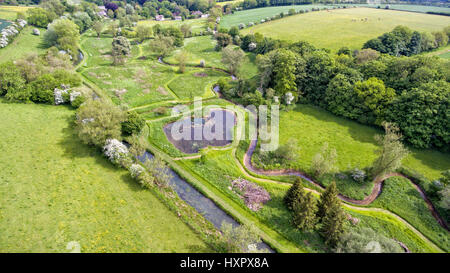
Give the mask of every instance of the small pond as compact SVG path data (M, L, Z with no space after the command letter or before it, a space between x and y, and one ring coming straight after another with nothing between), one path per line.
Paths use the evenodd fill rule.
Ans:
M233 112L221 109L214 109L209 112L208 116L201 118L185 118L168 124L164 127L164 131L169 141L177 148L184 153L189 154L198 153L199 150L208 146L213 146L217 147L226 146L232 143L234 135L234 130L236 122L236 118Z
M9 21L3 20L5 19L0 19L0 32L5 28L11 24L11 22Z

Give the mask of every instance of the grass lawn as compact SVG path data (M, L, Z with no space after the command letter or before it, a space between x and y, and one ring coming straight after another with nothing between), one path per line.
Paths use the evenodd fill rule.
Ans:
M212 91L212 85L217 82L220 78L229 77L226 73L219 71L205 69L203 70L196 70L188 73L180 74L168 84L168 87L176 94L178 98L184 100L188 99L191 100L195 97L208 97L215 96L214 91Z
M191 19L183 21L169 20L162 21L150 20L142 20L138 22L138 25L145 25L152 26L152 27L157 24L158 24L164 27L172 26L179 27L184 24L191 26L191 30L194 34L199 33L205 30L205 27L206 19L202 19L201 18L197 19Z
M25 12L29 9L34 7L32 6L0 6L0 18L2 19L11 20L15 20L17 17L17 12Z
M44 53L46 49L43 43L43 35L46 29L39 29L42 35L38 36L31 34L34 27L30 26L26 26L14 39L9 45L4 48L0 48L0 62L12 61L16 60L33 53L39 54Z
M394 177L388 179L385 183L383 190L379 197L370 206L384 208L393 212L400 216L406 220L443 249L448 252L450 249L450 237L448 232L438 224L436 220L432 215L425 202L421 197L419 193L406 179L399 177Z
M390 31L396 26L400 25L404 25L414 30L431 32L441 30L450 24L450 18L446 16L442 16L408 12L389 10L362 8L352 8L350 9L341 9L326 11L312 12L305 14L300 14L243 29L241 33L245 34L258 32L266 36L279 39L294 41L305 40L320 48L325 48L335 51L344 46L354 49L359 49L368 40ZM367 17L369 21L361 21ZM354 19L358 21L351 21Z
M335 116L328 112L317 107L306 105L298 105L294 110L287 112L282 112L280 116L280 144L286 143L291 137L298 141L300 149L300 154L297 163L298 168L306 171L310 169L312 158L320 149L324 142L328 142L330 147L334 147L337 151L338 157L337 167L342 171L359 166L364 167L370 166L373 161L376 157L375 151L378 147L374 139L375 134L382 134L382 131L373 127L362 125L353 121ZM420 150L411 148L411 154L404 159L403 165L412 169L422 174L429 179L436 179L440 177L441 172L450 168L450 155L433 150Z
M204 60L207 67L212 67L224 69L226 70L228 68L221 62L222 55L221 51L216 51L215 48L216 44L216 40L209 36L199 36L185 39L183 48L175 50L172 54L164 59L168 63L174 64L178 63L175 57L184 49L188 54L188 65L199 65L201 60ZM246 57L243 62L241 68L241 74L243 78L251 78L257 74L257 68L255 62L255 54L251 53L246 53Z
M111 66L106 69L102 66L86 69L82 72L84 76L93 82L107 93L115 103L120 104L124 103L132 107L148 104L154 102L173 99L174 97L166 85L176 74L170 67L164 66L155 62L151 65L147 64L136 65L128 64L121 66Z
M119 170L113 166L97 151L81 143L70 125L74 112L68 108L42 105L7 104L0 101L0 113L3 118L0 127L3 137L0 143L0 211L0 252L67 252L66 245L73 240L81 244L81 252L190 252L211 251L197 235L149 191L143 189L129 177L126 171Z

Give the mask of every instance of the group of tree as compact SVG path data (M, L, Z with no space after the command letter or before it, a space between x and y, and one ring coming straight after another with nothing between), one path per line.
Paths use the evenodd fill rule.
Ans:
M395 56L409 56L432 50L440 47L445 46L449 43L450 33L450 25L442 30L431 33L414 31L405 26L398 26L391 31L368 41L364 44L363 48L370 48L382 53L389 54Z
M284 202L288 208L292 213L292 221L296 227L303 231L310 231L318 229L327 244L334 247L339 241L340 237L346 232L346 216L338 197L338 193L335 182L332 182L321 195L318 202L311 192L307 192L303 187L300 179L297 179L286 194L284 198Z
M76 87L81 84L81 80L77 74L71 70L72 65L68 56L60 53L54 46L48 50L46 54L40 56L33 54L14 62L8 62L0 64L0 96L4 96L7 100L15 102L31 102L53 104L55 103L55 88L61 88L61 86Z
M222 84L221 91L227 99L231 99L239 103L248 104L256 101L268 104L278 101L282 104L291 95L295 98L294 102L303 103L308 102L324 108L337 115L352 119L364 124L380 126L385 121L397 124L405 141L415 147L426 148L434 147L443 150L449 149L450 135L447 110L450 99L450 85L449 62L436 56L402 56L398 57L387 54L382 54L372 49L364 49L352 52L347 48L343 48L335 55L323 49L318 49L306 42L291 43L267 39L257 33L243 36L238 34L239 39L241 48L248 52L259 52L256 59L259 72L258 77Z

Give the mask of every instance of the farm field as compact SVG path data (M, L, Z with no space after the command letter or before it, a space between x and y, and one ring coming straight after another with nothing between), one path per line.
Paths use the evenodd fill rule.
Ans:
M17 16L17 12L25 12L29 9L33 7L34 6L1 6L0 4L0 19L13 20L15 20Z
M206 29L205 28L206 19L202 19L201 18L197 19L189 19L184 21L172 20L159 21L153 20L143 20L138 22L138 25L144 25L153 26L158 24L164 27L172 26L179 27L184 24L191 26L191 30L195 35L201 32Z
M382 34L391 31L395 26L404 25L414 30L431 32L441 30L450 24L450 18L446 16L442 16L408 12L388 10L361 8L352 8L350 9L341 9L325 11L312 12L305 14L300 14L261 24L248 28L243 29L241 33L245 34L258 32L266 36L278 39L293 41L305 40L320 48L325 48L335 51L344 46L354 49L360 49L365 42ZM368 20L364 21L366 17Z
M329 146L336 149L338 156L338 168L342 171L357 167L366 167L370 165L376 157L375 151L378 147L374 139L375 134L382 134L382 131L373 127L362 125L353 121L335 116L326 111L314 106L306 105L298 105L294 110L287 112L282 112L280 116L280 145L286 143L289 139L293 138L297 140L300 149L299 156L296 166L300 169L305 171L309 170L312 158L320 149L324 142L328 142ZM438 179L442 172L450 168L450 155L440 152L432 150L426 150L410 149L411 153L403 161L403 165L419 172L431 180Z
M3 120L0 124L0 130L4 135L1 143L0 168L6 171L0 172L0 252L67 252L66 245L72 241L80 243L82 252L172 252L211 251L198 236L149 191L143 189L124 171L119 170L95 150L81 143L70 124L75 112L65 107L39 105L7 104L0 100L0 112Z
M278 15L282 12L286 13L293 8L298 12L300 10L310 10L313 8L321 8L319 9L327 8L331 9L341 7L353 8L354 7L364 7L377 9L378 5L358 4L349 4L327 5L315 4L317 5L297 5L279 6L275 6L260 8L238 11L230 15L227 15L222 18L220 25L227 28L233 26L237 26L241 23L247 24L250 22L260 22L261 19ZM445 12L450 13L450 8L418 5L402 5L396 4L392 5L390 4L389 6L391 10L409 11L422 13L431 12ZM242 0L235 0L237 1L219 2L217 3L222 6L227 4L241 1ZM383 8L387 5L379 5Z
M46 29L39 29L42 35L38 36L31 34L34 27L26 26L14 39L9 45L4 48L0 48L0 63L8 61L13 61L31 54L40 54L45 52L45 47L43 44L43 36L42 36Z

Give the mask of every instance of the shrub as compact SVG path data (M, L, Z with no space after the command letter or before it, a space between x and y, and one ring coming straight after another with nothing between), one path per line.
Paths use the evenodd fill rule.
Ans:
M103 146L103 151L105 155L111 162L115 164L126 168L131 165L131 160L129 156L129 152L128 149L123 143L116 139L107 139L104 148Z
M365 172L364 171L357 168L354 168L351 172L351 177L357 182L363 182L365 180L366 176Z
M382 235L377 233L371 229L367 228L362 229L357 231L352 231L341 236L341 237L334 250L334 252L341 253L399 253L403 252L399 244L395 241L391 239L387 238Z
M122 132L129 135L134 134L139 134L144 126L145 126L145 121L137 112L133 111L129 111L127 114L126 122L125 120L122 124Z
M77 111L77 119L76 121L78 134L80 138L84 143L103 147L107 139L119 139L121 136L121 124L125 119L125 113L116 106L109 102L98 99L99 100L88 100L79 107Z
M240 196L244 201L246 206L252 210L257 211L262 208L263 204L270 200L270 196L268 192L263 188L253 183L243 179L239 178L232 181L232 188L236 190Z

